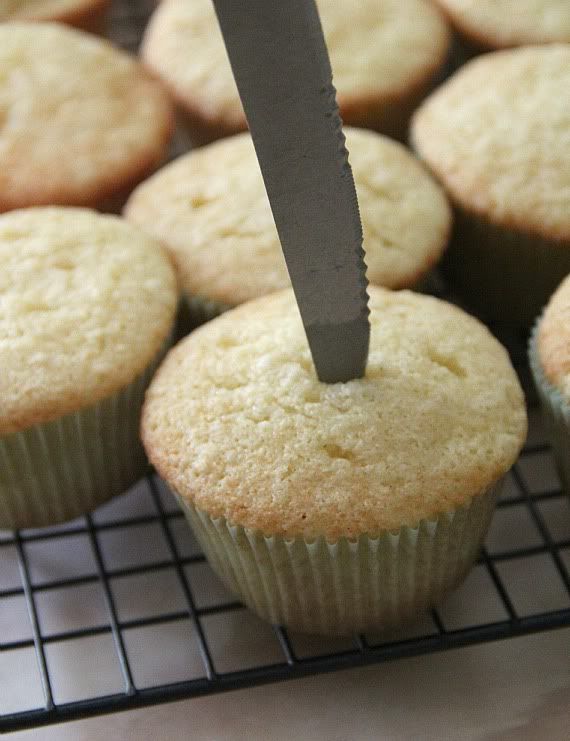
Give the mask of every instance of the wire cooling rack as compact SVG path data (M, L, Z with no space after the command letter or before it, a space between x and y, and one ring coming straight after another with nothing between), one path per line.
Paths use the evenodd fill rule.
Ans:
M479 560L461 587L441 606L402 631L381 635L362 635L344 639L322 639L291 633L261 622L230 595L208 567L172 495L153 473L127 493L86 517L54 528L0 533L0 732L38 725L431 652L570 625L570 500L561 490L550 449L545 442L537 408L531 407L531 427L528 445L510 474Z
M0 732L23 728L431 652L570 625L570 499L563 494L533 395L526 367L524 337L502 335L529 393L531 426L527 446L510 474L479 560L461 587L441 606L402 631L381 635L364 635L343 639L322 639L294 634L261 622L230 595L209 568L174 499L153 473L127 493L86 517L54 528L0 533ZM134 52L145 22L155 4L153 0L125 0L114 5L109 35Z

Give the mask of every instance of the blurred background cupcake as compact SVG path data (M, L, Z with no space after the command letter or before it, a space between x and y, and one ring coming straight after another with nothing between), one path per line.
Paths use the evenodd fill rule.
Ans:
M246 132L201 148L168 165L136 189L127 203L125 214L128 219L161 241L171 253L190 312L186 325L194 326L228 308L291 285L251 138ZM363 227L368 279L373 283L394 289L417 285L440 258L446 246L451 226L451 213L444 193L422 166L403 146L374 132L346 128L347 146L356 184Z
M506 352L484 326L455 307L431 297L370 286L371 345L365 378L329 385L317 380L292 289L243 304L197 329L170 352L147 391L142 422L143 441L151 462L176 494L211 564L228 587L264 619L302 631L328 634L376 631L409 619L438 601L464 577L477 555L491 517L502 477L515 461L527 434L523 394Z
M451 287L476 311L487 320L502 321L528 327L539 313L553 291L570 269L570 45L555 44L491 53L471 61L438 89L420 107L413 118L412 137L413 146L445 188L455 208L455 231L444 265Z
M39 205L64 205L87 206L104 210L119 210L132 188L160 165L165 158L173 128L173 111L168 97L136 60L101 39L58 24L44 23L6 23L0 26L0 211Z
M318 0L318 6L329 50L342 118L346 124L372 129L405 140L410 114L430 88L445 64L450 46L450 33L440 12L426 0L363 0L347 5L337 0ZM246 122L211 0L164 0L157 8L146 31L142 47L143 60L166 84L183 111L195 143L203 143L245 130Z
M471 56L477 53L526 45L541 44L556 42L570 43L570 2L566 0L433 0L434 4L440 8L454 29L461 48L463 57Z
M0 7L0 22L9 21L51 21L63 23L92 32L101 32L104 28L106 12L111 4L111 0L2 0Z
M562 480L567 492L570 493L570 276L568 276L555 292L536 326L530 341L529 350L530 365L541 403L548 430Z
M0 361L0 529L46 526L87 513L112 496L122 493L145 473L147 464L139 439L138 428L144 392L153 371L167 349L174 318L177 296L174 270L160 245L122 220L83 209L61 208L36 208L0 215Z

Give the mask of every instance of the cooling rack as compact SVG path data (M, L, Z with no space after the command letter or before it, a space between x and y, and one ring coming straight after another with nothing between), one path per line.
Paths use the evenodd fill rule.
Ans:
M462 586L441 606L402 631L340 639L322 639L294 634L262 623L230 595L208 567L172 495L152 472L130 491L88 516L55 528L0 533L0 731L8 731L341 669L570 626L570 499L563 493L533 394L525 358L525 338L515 332L499 336L509 349L530 401L530 431L527 445L508 478L480 558ZM113 5L109 36L134 52L155 0L122 0ZM174 151L186 146L179 138Z

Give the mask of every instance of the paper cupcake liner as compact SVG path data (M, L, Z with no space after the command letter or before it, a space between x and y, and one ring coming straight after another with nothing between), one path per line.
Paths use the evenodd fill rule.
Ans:
M199 148L218 140L232 136L248 130L246 120L225 121L220 118L213 118L205 113L199 106L188 99L182 99L173 87L167 84L172 99L176 102L177 110L177 119L180 129L185 135L192 148Z
M443 271L453 290L480 315L485 319L529 328L560 282L570 271L570 244L555 242L513 231L490 223L478 217L456 208L455 228L453 238L442 262Z
M300 537L290 540L277 536L270 536L230 523L223 518L213 518L180 497L179 501L211 566L225 584L252 610L268 622L284 625L300 632L333 635L376 631L402 623L435 604L462 580L475 560L489 524L502 481L474 498L469 505L444 514L432 520L422 520L417 527L402 527L398 532L385 532L375 537L363 535L355 541L343 538L331 544L323 537L310 541Z
M450 76L475 57L488 51L475 45L462 35L456 30L454 30L451 48L446 73L446 77Z
M0 529L9 529L46 526L72 519L91 511L113 496L122 493L144 475L148 464L139 437L140 415L146 389L156 369L166 352L169 342L142 374L116 394L90 407L0 438Z
M188 334L193 330L228 310L234 307L202 297L184 295L180 302L177 319L176 330L176 338L180 339Z
M549 382L544 373L539 357L537 345L537 337L539 322L537 322L531 335L529 346L529 361L532 374L538 394L549 438L552 445L558 469L565 492L570 493L570 406L558 389Z

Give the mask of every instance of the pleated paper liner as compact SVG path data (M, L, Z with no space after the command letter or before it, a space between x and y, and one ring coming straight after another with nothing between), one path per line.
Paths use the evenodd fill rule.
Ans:
M310 541L299 537L289 540L279 536L270 536L231 524L223 518L212 518L179 496L179 501L211 566L226 585L251 609L265 620L302 632L329 635L376 631L398 625L437 603L464 578L475 560L488 527L501 486L502 480L484 492L474 497L469 504L435 518L423 520L415 527L402 527L398 532L386 532L373 536L362 535L356 541L343 538L330 544L323 536Z
M549 438L552 445L559 473L566 492L570 494L570 406L558 389L552 385L546 377L540 361L537 345L539 322L537 322L532 332L529 344L529 364L538 394Z
M570 244L539 238L498 226L456 207L454 211L455 219L454 234L450 245L443 258L442 271L449 284L458 295L485 320L522 327L530 327L560 282L570 271Z
M201 325L220 315L233 307L225 304L196 296L191 296L183 295L180 300L178 310L176 326L176 339L179 340Z
M131 383L112 396L81 410L0 438L0 529L42 527L73 519L94 509L115 495L121 494L145 474L148 464L139 436L140 415L146 389L155 371L170 345L170 340L143 373Z

